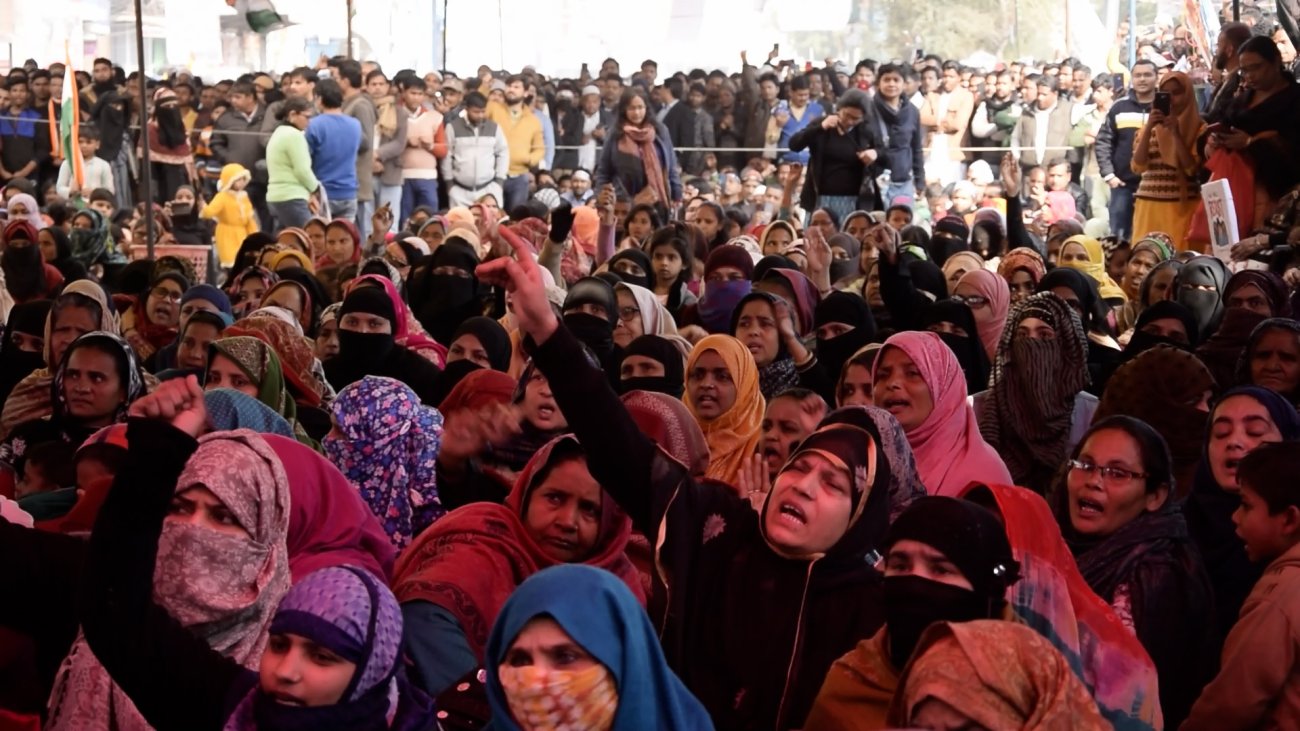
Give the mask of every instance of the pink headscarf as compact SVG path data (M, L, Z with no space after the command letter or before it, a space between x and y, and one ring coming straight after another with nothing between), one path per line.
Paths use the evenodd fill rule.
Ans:
M977 317L977 325L979 337L991 361L995 357L1008 315L1010 303L1009 285L1007 281L994 272L984 269L967 272L959 281L957 287L967 284L975 288L979 295L986 297L993 316L989 321L980 321Z
M981 436L975 414L968 402L965 376L959 362L949 347L933 332L906 331L896 334L887 340L875 362L873 382L878 383L878 372L890 347L898 348L910 358L919 370L931 394L933 405L931 413L920 426L908 431L906 435L915 456L919 474L928 494L955 497L971 482L1010 484L1014 483L1003 461Z
M347 292L352 291L360 282L375 282L383 288L391 302L398 317L394 325L394 342L420 355L440 368L444 367L447 349L430 337L413 315L408 305L402 298L394 282L388 278L377 274L367 274L350 281Z

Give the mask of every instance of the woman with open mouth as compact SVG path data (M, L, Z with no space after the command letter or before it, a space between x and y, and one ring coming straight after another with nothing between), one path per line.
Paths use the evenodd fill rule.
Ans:
M706 477L736 486L740 474L755 455L761 438L762 419L766 409L766 401L760 390L760 378L754 355L737 339L724 335L711 335L700 341L691 352L686 367L686 389L684 401L695 417L709 444L711 460Z
M1212 622L1213 589L1200 556L1188 534L1182 507L1174 501L1172 461L1163 438L1148 424L1128 416L1114 416L1097 422L1073 451L1055 497L1055 514L1087 585L1116 610L1121 622L1136 635L1153 659L1160 679L1160 701L1167 727L1174 728L1186 717L1199 692L1214 674L1217 648L1204 628ZM1176 613L1161 610L1170 605L1182 608Z
M1237 468L1244 456L1263 443L1300 439L1300 416L1293 405L1273 391L1255 386L1241 386L1223 393L1211 412L1201 465L1185 505L1189 530L1202 555L1215 592L1215 639L1219 646L1237 619L1244 600L1262 573L1263 567L1250 561L1232 520L1232 514L1240 504Z
M1011 483L1011 477L1002 459L981 435L974 411L968 402L965 375L954 353L934 332L907 331L894 335L886 341L875 362L873 378L873 404L889 411L903 427L915 455L923 483L931 495L954 496L973 481Z
M528 463L504 503L475 502L444 515L405 549L395 568L393 585L407 623L405 653L413 660L417 684L436 696L485 663L489 631L503 605L522 580L547 567L577 562L612 572L644 603L642 579L625 553L632 528L631 522L588 469L588 455L572 435L564 435L543 446Z
M748 350L758 367L760 390L764 398L769 399L790 388L800 386L818 393L829 393L831 386L815 354L807 348L799 338L794 309L787 301L778 296L764 292L754 292L740 300L733 315L731 332Z
M651 617L663 622L662 641L668 662L721 728L800 728L832 661L878 630L883 620L875 570L865 558L888 522L890 463L875 429L838 424L824 427L804 440L777 477L760 512L731 487L697 479L644 435L593 364L583 357L579 341L559 324L548 303L537 267L522 245L516 245L517 262L497 261L480 268L479 276L512 291L521 328L538 344L534 360L550 379L559 406L569 412L571 429L585 447L592 472L646 536L658 536ZM751 353L729 336L709 336L696 345L688 366L687 404L702 424L716 462L721 456L749 474L740 483L742 491L764 487L767 466L753 450L763 406ZM742 424L728 417L733 409L753 409L757 418L747 425L754 441L737 450ZM724 419L728 431L720 441L717 422Z

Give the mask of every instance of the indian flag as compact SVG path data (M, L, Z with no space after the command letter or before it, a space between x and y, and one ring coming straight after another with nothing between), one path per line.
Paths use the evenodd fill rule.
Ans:
M85 186L84 162L79 145L79 132L80 120L79 97L75 74L70 58L68 56L65 70L61 101L61 113L56 116L53 97L49 103L49 119L51 135L51 146L56 156L64 157L69 163L73 175L79 187Z

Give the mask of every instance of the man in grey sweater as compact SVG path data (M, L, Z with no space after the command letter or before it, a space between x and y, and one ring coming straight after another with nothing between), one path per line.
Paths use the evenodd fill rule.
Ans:
M339 83L344 95L343 113L354 118L361 124L363 139L370 142L364 151L358 153L356 164L358 182L356 223L363 239L369 236L375 206L373 161L377 110L372 100L364 91L360 62L347 60L340 63L337 70Z

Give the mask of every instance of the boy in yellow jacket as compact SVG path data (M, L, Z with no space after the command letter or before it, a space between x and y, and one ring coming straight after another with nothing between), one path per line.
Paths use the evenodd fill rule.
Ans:
M260 230L251 201L245 189L251 178L251 173L242 165L231 163L222 168L218 186L218 192L200 213L202 218L216 220L215 242L218 259L222 268L231 268L244 239Z

